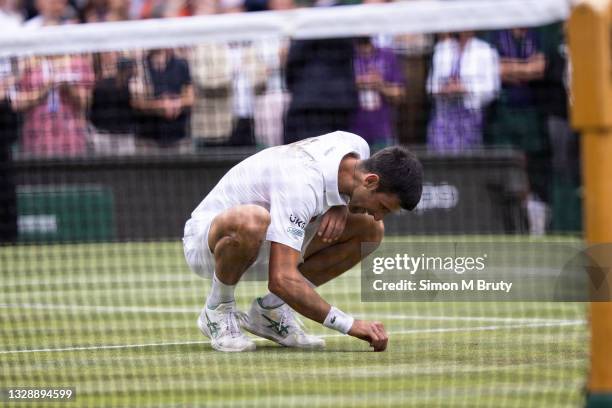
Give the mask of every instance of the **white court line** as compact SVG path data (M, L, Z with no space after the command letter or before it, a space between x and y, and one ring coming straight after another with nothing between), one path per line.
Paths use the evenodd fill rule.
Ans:
M223 401L206 401L206 408L234 406L289 406L293 408L307 407L363 406L364 402L372 402L368 405L375 406L382 406L395 405L404 407L417 405L436 406L470 406L465 402L477 398L482 402L477 406L483 406L482 401L497 401L498 406L509 406L508 401L514 401L517 396L535 396L551 393L568 397L567 390L565 394L558 394L567 389L576 390L568 395L575 401L580 401L579 390L583 385L583 381L573 381L559 382L542 381L536 382L531 381L527 384L507 383L501 383L494 381L490 383L478 383L471 386L456 386L452 385L436 386L429 383L425 389L407 389L395 391L377 391L329 394L317 393L308 393L308 398L304 398L304 394L293 392L288 395L286 391L281 395L250 395L249 397L233 398ZM493 367L490 371L499 371ZM509 395L513 399L507 400ZM465 404L458 404L461 400ZM522 404L512 406L523 406Z
M388 378L398 378L411 376L442 375L449 374L453 376L475 373L500 372L513 372L519 374L511 379L507 377L490 378L495 382L495 390L500 393L500 387L506 387L514 392L520 386L541 390L542 386L556 388L556 393L561 389L566 390L570 387L578 392L584 381L578 378L561 375L561 379L552 377L547 379L542 370L554 373L563 373L563 369L582 369L588 364L586 359L578 359L549 361L545 359L521 363L508 362L494 365L472 364L461 361L456 362L440 361L420 363L414 362L377 364L340 366L333 367L328 364L319 364L315 366L301 366L299 372L300 378L319 378L326 382L326 378L342 376L343 382L374 377L378 380ZM166 378L161 390L177 390L201 389L202 380L198 378L180 376L176 378ZM104 393L125 392L141 392L138 384L132 386L121 383L107 383L104 388ZM240 378L240 387L253 389L261 385L261 376L249 376ZM222 376L206 377L206 389L226 385L228 380ZM264 375L269 382L286 381L288 374L284 371L266 372ZM99 378L84 378L81 387L86 394L88 389L99 389ZM532 380L527 383L521 383L521 375L525 374L529 375L531 370L538 370L537 374L539 381ZM224 406L241 406L235 399L242 399L239 395L226 402ZM295 395L290 387L285 389L284 395ZM259 404L263 406L277 406L273 404ZM456 384L455 390L460 389L460 385ZM427 388L429 393L432 389L433 385ZM513 380L519 383L505 383ZM416 394L410 392L410 399ZM404 383L409 387L417 384L410 384ZM371 405L385 406L379 403ZM330 403L328 406L338 406ZM292 407L296 404L288 404ZM431 394L440 395L436 392ZM211 406L207 403L206 408Z
M100 284L104 285L119 284L144 284L174 282L197 282L198 278L195 274L191 275L177 274L173 275L171 274L147 276L146 279L112 279L117 276L113 274L106 279L85 278L61 280L63 279L39 279L33 278L25 279L20 277L16 278L10 278L0 283L0 287L6 289L26 286L42 287L54 285L62 285L66 286L73 285L96 285ZM98 273L101 271L92 271L92 273Z
M477 321L496 322L501 323L505 322L512 323L554 323L575 322L579 320L565 319L535 318L523 317L498 317L476 316L441 316L419 315L384 314L369 313L367 314L356 314L355 317L372 319L389 320L422 320L445 321Z
M576 321L554 322L545 323L541 322L523 324L482 326L461 328L446 328L414 329L402 330L389 332L390 335L397 334L413 334L436 333L462 332L485 331L491 331L520 328L533 328L581 325L585 322L581 320L574 320ZM87 351L118 349L127 349L151 347L157 347L176 346L198 344L209 344L209 341L187 341L185 342L151 343L119 345L105 345L76 347L56 348L13 350L0 350L0 355L5 354L37 353L48 352ZM339 337L346 336L343 334L325 334L319 336L324 338ZM254 341L262 341L266 339L255 338Z
M0 308L42 309L49 310L87 311L105 313L148 313L171 314L181 313L190 314L199 313L200 309L184 307L160 307L138 306L112 306L90 305L49 304L35 303L9 303L5 304L0 304ZM498 323L554 323L575 322L578 320L540 318L518 317L500 317L478 316L442 316L387 314L367 313L365 314L354 314L358 318L389 320L421 320L444 321L474 321Z
M166 307L131 306L118 306L84 305L54 304L26 303L10 303L8 304L0 304L0 308L14 308L31 309L54 310L85 311L111 313L116 313L120 312L127 313L182 313L197 314L200 310L194 308Z

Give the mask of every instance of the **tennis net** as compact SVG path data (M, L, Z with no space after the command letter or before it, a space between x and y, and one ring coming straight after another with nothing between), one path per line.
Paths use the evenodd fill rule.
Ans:
M452 1L408 1L95 24L57 26L0 33L1 148L0 181L0 270L2 293L0 320L0 388L9 404L30 389L71 390L78 406L501 406L506 407L575 406L581 403L589 352L585 305L588 285L579 274L589 262L582 249L577 138L568 123L568 67L563 26L571 5L561 0ZM306 329L326 339L325 351L298 351L257 339L257 351L230 355L214 351L195 323L211 285L188 269L182 248L183 228L191 212L231 167L260 150L336 130L356 132L367 140L373 152L393 144L409 145L423 162L425 177L422 199L414 212L401 212L385 219L386 237L379 249L355 267L317 290L325 300L359 318L382 321L391 335L386 353L367 353L367 344L306 321ZM247 312L253 297L267 293L267 282L250 278L235 289L238 308ZM514 288L483 286L479 283L512 283ZM408 269L412 261L434 266Z

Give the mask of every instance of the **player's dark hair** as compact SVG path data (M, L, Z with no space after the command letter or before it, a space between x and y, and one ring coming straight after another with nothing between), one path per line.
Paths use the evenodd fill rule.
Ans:
M379 176L379 185L377 192L394 194L398 196L402 208L410 211L414 209L421 199L423 179L423 170L422 165L414 153L404 147L398 146L391 146L383 149L377 152L369 158L363 161L362 165L365 170Z

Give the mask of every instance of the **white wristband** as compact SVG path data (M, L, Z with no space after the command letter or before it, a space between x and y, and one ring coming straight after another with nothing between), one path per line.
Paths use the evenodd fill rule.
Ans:
M327 327L338 331L346 335L350 330L352 326L354 321L353 317L332 306L328 314L323 323Z

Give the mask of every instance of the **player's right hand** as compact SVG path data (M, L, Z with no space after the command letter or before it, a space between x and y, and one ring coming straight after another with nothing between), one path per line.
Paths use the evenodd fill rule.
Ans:
M361 320L355 320L348 334L352 336L368 342L375 351L383 351L386 349L388 341L388 336L382 323L378 322L373 322Z

